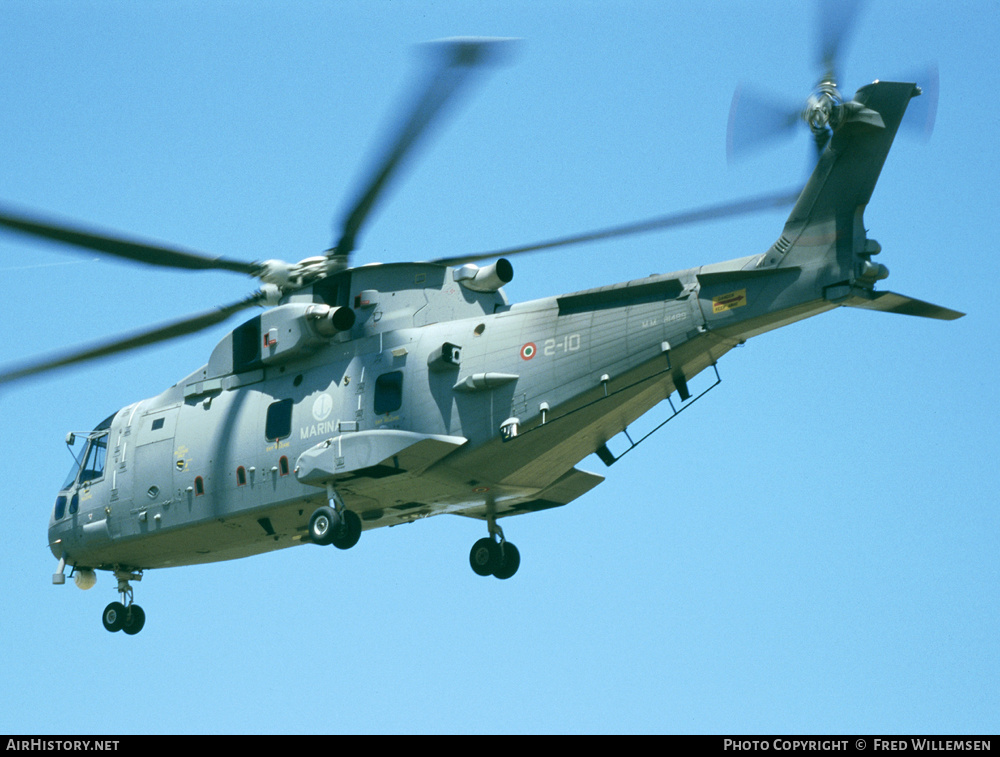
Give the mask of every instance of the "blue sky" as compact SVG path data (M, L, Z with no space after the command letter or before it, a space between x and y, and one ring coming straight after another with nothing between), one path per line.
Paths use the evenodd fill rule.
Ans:
M3 590L0 731L72 733L421 732L996 733L1000 725L998 627L998 407L995 383L998 200L997 2L923 3L870 0L843 55L844 92L936 62L942 83L936 129L929 143L898 137L865 218L892 274L883 287L970 313L951 323L843 309L758 338L720 361L721 386L609 470L594 457L583 464L608 480L568 507L508 520L503 528L522 553L521 571L511 581L480 580L466 560L482 524L449 516L367 533L350 553L306 546L237 562L149 572L135 590L148 622L136 638L105 632L100 610L117 595L106 573L89 592L50 585L55 563L46 546L46 521L70 460L62 441L67 431L89 429L117 408L157 393L204 363L224 329L4 390L0 402L9 455L0 568ZM782 189L802 181L809 153L808 136L729 166L724 149L732 91L743 80L796 100L814 85L815 9L797 2L366 2L9 2L0 8L0 199L17 205L232 258L297 260L324 250L365 163L414 78L414 42L459 35L521 37L511 65L489 73L414 161L360 238L358 262L422 259L512 245ZM235 300L255 287L239 276L144 269L0 235L5 363ZM521 301L765 251L780 234L784 213L768 214L517 259L508 297Z

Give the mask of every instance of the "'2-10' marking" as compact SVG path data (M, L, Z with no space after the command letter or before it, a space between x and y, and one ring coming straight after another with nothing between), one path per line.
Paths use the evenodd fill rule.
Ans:
M569 353L579 350L581 345L581 334L571 334L558 340L554 339L547 339L543 345L543 354L546 356L551 356L559 352Z

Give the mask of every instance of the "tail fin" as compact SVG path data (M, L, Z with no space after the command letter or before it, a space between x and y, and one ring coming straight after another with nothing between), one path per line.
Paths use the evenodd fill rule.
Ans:
M963 317L962 313L899 294L874 291L875 282L888 276L888 269L870 260L881 248L876 241L867 239L863 216L910 99L921 92L913 83L877 82L858 90L853 101L842 104L841 120L787 221L780 239L767 254L768 262L780 268L793 267L812 271L823 298L833 304L947 320Z
M786 227L799 227L813 221L854 213L868 204L908 103L920 91L913 83L876 82L858 90L853 100L843 105L842 119L787 220Z

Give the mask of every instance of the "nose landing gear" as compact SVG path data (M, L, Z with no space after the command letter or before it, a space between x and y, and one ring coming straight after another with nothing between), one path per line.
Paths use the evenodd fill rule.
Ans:
M124 631L127 635L135 635L141 631L145 622L145 614L141 607L133 603L133 590L129 583L130 580L140 581L142 576L141 571L135 573L116 570L115 575L118 581L118 590L123 600L112 602L104 609L102 620L104 627L110 632Z

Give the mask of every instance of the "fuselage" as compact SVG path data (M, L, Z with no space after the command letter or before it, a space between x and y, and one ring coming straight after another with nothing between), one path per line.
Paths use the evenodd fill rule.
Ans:
M357 268L318 281L234 330L218 344L207 364L159 395L120 409L90 434L78 467L59 495L48 529L54 555L77 567L136 570L237 558L307 542L310 514L335 495L372 530L447 512L491 520L566 504L604 480L574 466L675 391L685 399L689 380L750 337L845 304L936 317L961 315L872 288L886 270L870 261L880 248L866 236L862 215L914 86L880 82L858 92L859 101L881 114L881 128L864 121L839 128L776 241L764 254L511 306L499 287L510 275L497 276L507 261L488 270L432 264L398 264ZM336 310L351 309L354 318L338 319Z
M122 408L92 432L75 478L59 494L48 533L53 554L78 567L144 569L231 559L303 543L311 512L328 499L328 483L369 530L448 512L483 517L489 507L499 517L564 504L603 480L573 467L674 391L686 392L686 382L743 339L738 335L718 336L718 328L741 319L764 279L744 281L696 269L510 306L502 292L474 292L454 280L456 270L426 263L363 267L245 323L222 339L208 363L161 394ZM350 330L321 338L309 332L303 314L312 305L353 308L358 316ZM736 272L763 256L728 263L724 270ZM379 443L392 439L386 458Z

